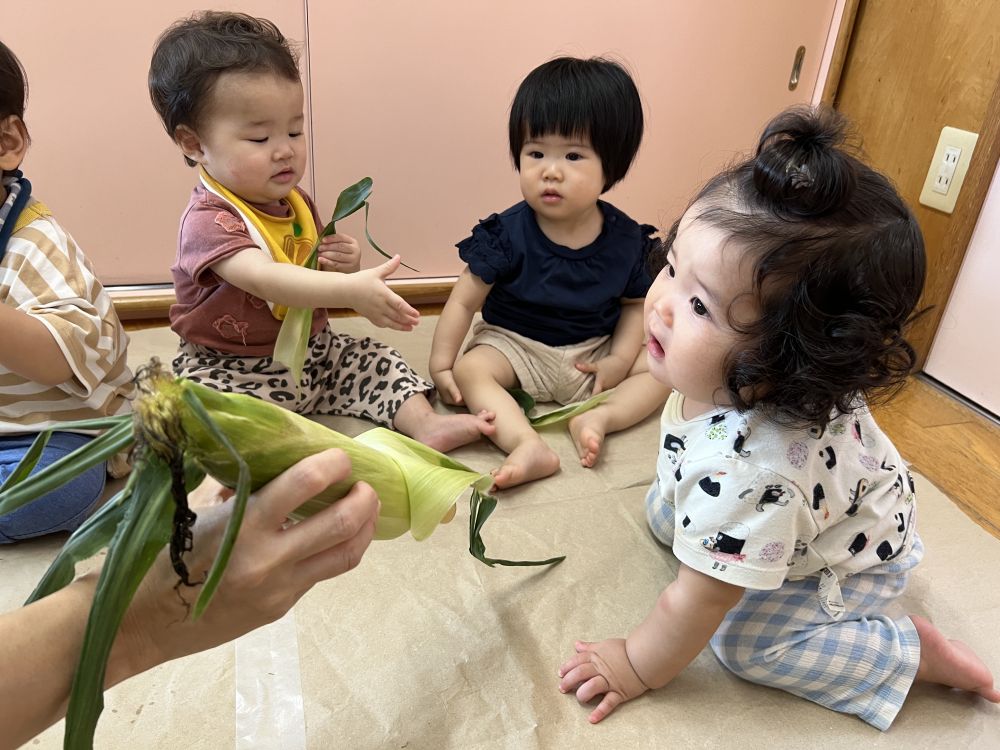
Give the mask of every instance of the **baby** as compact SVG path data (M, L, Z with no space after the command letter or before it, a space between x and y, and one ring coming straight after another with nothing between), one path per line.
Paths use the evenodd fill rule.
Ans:
M302 413L351 415L393 428L443 452L493 432L492 413L484 409L475 414L436 414L428 400L434 387L408 366L397 351L377 341L334 333L328 323L327 307L351 307L376 325L407 331L417 324L420 313L389 289L384 280L400 265L398 256L374 269L360 270L360 248L354 238L338 233L322 239L318 271L303 266L323 226L310 197L298 186L306 166L304 96L296 58L289 43L272 22L237 13L206 11L176 23L159 38L152 57L148 80L152 101L166 129L191 166L199 166L199 180L181 219L177 260L172 269L177 300L170 310L171 327L182 339L173 367L177 374L219 390L246 393ZM272 359L276 341L287 307L314 308L302 383L295 384L288 369Z
M430 361L431 375L445 401L496 413L493 442L509 455L493 474L496 487L503 488L551 475L559 469L559 457L533 429L508 389L521 388L538 401L575 402L612 388L616 391L597 407L576 417L568 424L583 467L595 466L606 434L632 426L660 407L669 391L648 375L642 348L642 299L651 283L646 268L649 251L658 246L653 227L639 224L599 197L626 176L644 133L642 107L636 85L621 65L599 58L585 60L565 57L540 65L525 78L514 97L509 120L510 152L519 175L523 202L484 220L458 245L460 257L467 263L446 304L435 331ZM461 359L458 353L476 311L483 314Z

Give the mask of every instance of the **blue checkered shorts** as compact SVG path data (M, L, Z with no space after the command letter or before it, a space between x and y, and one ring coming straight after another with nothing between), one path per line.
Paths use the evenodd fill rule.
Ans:
M919 637L909 616L891 617L885 612L904 590L910 571L923 558L923 546L918 536L909 555L839 580L846 611L836 620L819 605L817 577L788 581L775 591L747 590L743 598L728 614L709 643L722 664L744 680L781 689L837 711L855 715L877 728L885 731L893 722L915 678L920 656ZM652 504L647 496L647 517L657 539L673 539L673 509L663 503Z

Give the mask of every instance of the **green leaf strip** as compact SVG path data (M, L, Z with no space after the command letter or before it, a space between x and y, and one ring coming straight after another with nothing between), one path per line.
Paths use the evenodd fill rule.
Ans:
M565 555L551 558L540 561L513 561L502 559L490 558L485 556L485 544L482 538L481 531L483 526L496 507L498 502L494 497L474 489L470 499L470 543L469 550L473 557L490 567L497 565L508 566L542 566L558 564L565 559Z
M200 421L206 430L230 455L238 467L238 475L235 491L233 511L229 520L220 546L194 608L193 619L198 619L208 605L223 576L242 522L250 492L251 475L248 465L226 436L215 423L194 392L185 389L182 395L185 404L191 408L195 417Z
M381 248L374 240L370 234L368 227L369 207L369 203L365 201L365 235L367 240L372 247L385 258L390 258L393 256L381 249ZM401 261L400 265L416 273L420 273L418 270Z
M108 459L129 446L134 442L133 426L131 415L119 420L115 426L95 438L79 449L50 464L43 472L29 476L0 491L0 515L6 514L55 489L76 477L83 471ZM22 470L20 466L15 471L19 476ZM37 438L29 452L33 450L38 442ZM85 423L69 423L73 426ZM33 463L38 461L36 456Z
M86 628L79 662L73 680L66 719L64 746L67 750L91 750L97 721L104 707L103 696L107 661L123 617L141 581L171 536L173 519L170 472L160 459L151 454L139 469L140 475L136 481L132 502L125 503L126 513L109 545L108 555L100 574Z

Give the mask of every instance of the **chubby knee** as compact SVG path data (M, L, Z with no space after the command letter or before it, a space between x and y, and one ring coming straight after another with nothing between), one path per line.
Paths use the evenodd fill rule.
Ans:
M505 388L515 385L517 380L512 367L505 356L499 351L490 346L480 345L471 349L459 358L452 370L454 378L460 389L464 389L468 385L488 381L495 382Z

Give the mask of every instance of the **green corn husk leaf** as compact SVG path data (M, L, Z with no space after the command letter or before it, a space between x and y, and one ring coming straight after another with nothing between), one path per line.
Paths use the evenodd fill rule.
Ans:
M530 412L535 408L535 400L531 395L521 389L515 388L507 390L528 418L529 423L536 428L551 426L567 421L577 415L590 410L602 403L613 393L614 389L607 390L595 395L584 401L571 403L546 413L532 416Z
M0 515L4 515L53 490L95 465L103 462L130 446L134 441L131 414L122 416L76 422L57 425L40 433L19 465L0 489ZM43 449L52 433L58 431L74 431L104 428L108 430L77 450L52 463L43 470L29 476L29 472L35 467Z
M273 355L275 361L285 365L290 371L294 385L298 387L301 381L306 352L312 320L313 310L309 308L288 308L277 337ZM378 246L371 236L368 227L369 204L367 200L372 191L374 181L369 177L365 177L356 183L342 190L338 197L331 220L321 231L303 267L315 270L318 266L318 249L323 238L336 233L336 222L351 215L363 207L365 208L365 235L370 245L382 256L388 258L392 257ZM415 272L419 271L404 263L400 264Z
M470 499L470 544L469 551L474 557L490 567L497 565L510 566L537 566L554 565L560 563L565 559L565 555L555 557L540 561L514 561L485 557L485 545L482 539L481 532L483 526L496 507L498 502L494 497L481 493L478 489L474 489Z
M95 728L103 706L103 691L108 656L124 615L141 581L161 550L171 538L174 509L170 489L170 472L160 461L153 459L144 464L142 473L136 481L132 502L128 503L124 517L109 545L109 552L101 571L87 623L79 661L72 685L66 720L64 747L68 750L88 750L92 748Z

